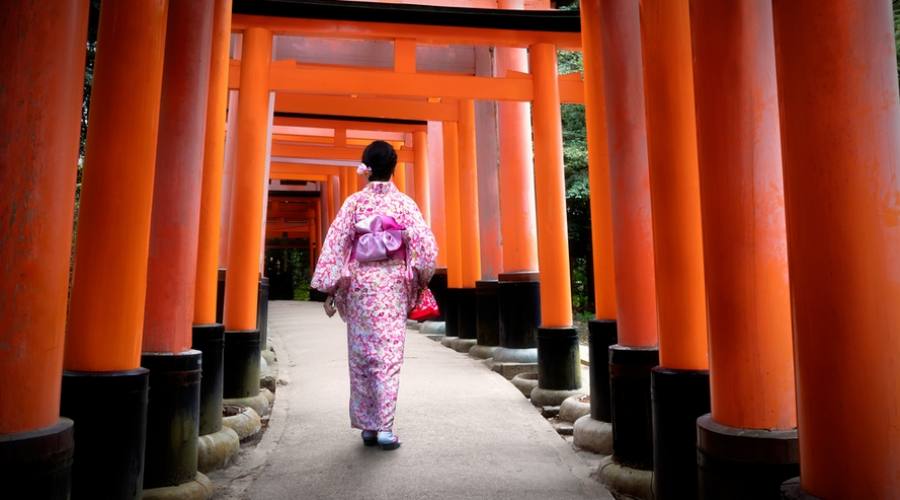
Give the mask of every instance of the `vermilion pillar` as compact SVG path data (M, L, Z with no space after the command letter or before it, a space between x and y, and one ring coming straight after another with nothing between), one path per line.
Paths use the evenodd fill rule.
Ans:
M400 192L407 193L406 176L406 164L403 162L398 162L396 166L392 180Z
M656 291L655 284L649 171L646 133L639 4L639 0L611 0L600 3L598 30L602 33L605 104L607 121L613 240L616 282L617 344L610 347L610 381L614 460L624 466L645 470L652 469L652 440L650 374L652 368L658 364Z
M437 266L446 272L447 265L446 260L447 253L446 246L446 222L444 192L444 161L443 126L441 122L428 122L427 129L428 152L429 190L431 217L430 224L438 246Z
M705 287L704 282L700 203L689 12L689 0L644 0L640 3L648 150L651 191L660 366L652 370L652 384L654 459L654 492L659 500L696 497L696 419L710 411Z
M461 245L459 153L459 128L457 122L444 122L442 128L444 152L444 184L446 243L448 285L446 315L446 335L441 344L448 345L454 339L459 338L459 295L464 283L462 266Z
M555 45L541 43L529 47L529 59L534 88L534 99L532 103L538 247L541 294L541 326L538 331L538 385L531 394L532 403L538 406L557 405L580 388L580 359L577 333L572 326L572 314L562 138L559 92Z
M243 35L241 67L241 92L238 111L239 133L237 149L237 166L234 173L229 241L228 276L225 291L225 367L224 396L230 399L258 395L259 385L260 333L257 327L257 310L259 290L259 254L261 245L263 196L265 192L269 100L268 73L272 50L272 34L268 30L253 27L246 30Z
M73 442L73 421L61 417L59 404L75 185L88 4L83 0L60 2L18 2L7 5L0 21L0 47L9 57L5 70L0 75L0 88L4 88L0 106L0 211L0 221L4 235L0 250L0 319L4 326L3 347L0 351L0 377L5 381L0 396L0 466L5 477L16 478L6 483L10 497L68 498Z
M900 158L900 110L890 2L857 2L832 0L824 2L774 2L774 22L781 114L786 210L797 382L802 490L806 497L890 499L900 493L900 307L900 229L897 224L898 162ZM827 84L815 76L827 75Z
M200 401L201 351L191 350L201 193L213 15L212 4L190 0L169 0L168 17L155 172L144 322L142 365L150 370L150 384L144 481L144 489L174 487L194 480L197 473L197 447Z
M428 209L430 213L429 224L434 234L438 249L435 273L429 285L439 306L440 314L437 321L446 323L447 314L447 289L448 285L447 264L446 224L444 173L444 157L442 123L432 121L427 124L425 137L427 144L427 182ZM427 328L424 333L429 333ZM430 330L435 333L438 331Z
M459 155L458 159L459 205L458 215L462 287L458 294L458 303L459 324L457 332L459 339L451 347L461 352L466 352L476 343L477 331L475 284L481 277L481 257L478 200L477 161L475 113L474 100L462 99L459 103L458 137Z
M499 327L499 347L494 353L494 362L537 362L537 330L540 324L540 293L535 206L534 166L532 144L531 110L528 102L499 101L497 105L498 115L500 228L502 244L502 271L498 277ZM495 50L495 72L498 77L505 77L511 72L528 73L528 49L497 46ZM524 9L524 0L499 0L499 8L518 10Z
M604 85L603 45L600 29L600 0L582 0L579 5L581 20L584 75L585 120L588 151L588 166L594 288L595 318L589 322L589 348L594 359L607 360L609 347L617 343L615 272L613 252L612 210ZM574 432L574 438L578 446L606 455L611 454L610 399L609 371L607 362L590 363L591 420L586 419L578 423ZM608 439L598 439L588 434L601 435Z
M430 183L428 159L428 141L426 131L416 131L413 135L415 161L414 166L414 188L415 197L426 223L431 224L430 189Z
M720 498L777 498L780 482L797 472L796 420L787 258L771 3L754 1L722 2L714 0L693 0L691 11L698 143L709 332L712 414L698 419L698 438L701 496Z
M71 293L65 354L61 412L79 423L72 486L73 498L140 498L142 483L147 404L148 371L140 366L152 200L166 24L167 1L145 2L105 2L101 9L77 233L75 268Z
M208 95L206 111L202 187L200 204L198 250L193 319L192 348L203 352L199 434L204 435L220 431L222 427L222 402L224 325L220 323L221 317L217 315L219 298L218 273L218 247L221 231L220 223L223 203L223 180L225 157L226 119L228 92L229 47L231 36L231 0L216 0L213 4L214 10Z

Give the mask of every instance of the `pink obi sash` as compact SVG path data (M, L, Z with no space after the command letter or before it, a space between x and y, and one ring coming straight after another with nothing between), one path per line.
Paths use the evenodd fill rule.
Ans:
M356 235L350 258L355 259L359 262L372 262L390 259L406 260L406 251L402 234L405 227L400 224L391 216L374 215L356 223L355 227Z

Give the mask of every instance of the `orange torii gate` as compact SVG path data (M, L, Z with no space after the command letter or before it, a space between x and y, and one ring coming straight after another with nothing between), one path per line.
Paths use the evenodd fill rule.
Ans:
M459 210L449 214L448 225L454 227L453 219L460 217L459 232L449 230L447 240L451 263L447 272L451 290L458 298L448 303L448 337L461 337L454 347L467 351L478 337L475 298L476 282L482 279L478 211L469 208L478 206L474 99L505 101L535 101L535 107L542 113L535 117L535 124L558 124L549 128L536 128L535 154L540 159L538 204L544 220L538 231L538 249L546 264L540 268L544 299L539 305L532 294L532 309L542 309L543 324L525 324L525 332L512 330L508 347L540 355L534 335L543 330L545 362L540 365L554 368L544 370L535 402L540 403L546 391L548 404L557 403L580 387L577 354L577 338L572 327L571 303L566 244L561 134L559 123L559 103L583 101L583 85L580 75L556 76L553 38L559 37L561 46L573 45L571 33L517 32L517 41L499 37L493 42L515 46L531 45L543 55L533 57L532 68L543 67L542 72L530 74L511 68L503 75L475 76L418 72L416 66L416 43L434 40L426 28L420 36L414 29L401 36L391 36L381 32L374 37L394 40L394 65L387 70L304 64L290 60L270 61L268 56L254 72L253 83L276 93L275 112L284 112L284 95L296 99L300 96L345 96L351 105L361 96L378 99L425 100L416 103L428 107L451 99L457 101L456 120L442 120L444 124L457 123L459 186L447 185L446 199L459 199ZM345 144L291 144L280 135L272 139L271 156L316 159L357 160L362 151ZM270 51L273 30L269 23L274 17L235 20L235 27L245 29L242 61L232 61L228 87L246 92L244 75L256 47L246 35L254 33L268 41L258 49ZM279 17L278 33L312 35L304 19L297 24ZM414 161L414 152L398 148L399 162ZM354 116L369 116L369 110L357 103ZM537 284L536 276L527 274L514 278ZM455 248L460 248L459 261L452 257ZM264 137L265 130L256 127L256 135ZM265 75L259 75L259 67L268 67ZM551 74L552 82L545 80L545 74ZM499 247L487 250L499 254ZM397 183L404 182L401 174Z

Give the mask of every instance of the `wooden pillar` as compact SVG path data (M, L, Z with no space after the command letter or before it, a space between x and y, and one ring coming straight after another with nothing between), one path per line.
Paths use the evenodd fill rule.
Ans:
M430 192L429 192L430 186L428 156L428 139L425 131L416 131L414 134L414 149L415 159L414 168L415 198L422 213L424 219L429 225L431 222Z
M459 312L458 301L460 290L464 287L461 250L460 193L459 160L459 128L457 122L444 122L442 127L444 152L443 160L444 170L444 185L446 241L448 288L446 314L446 339L459 338Z
M893 498L900 492L900 387L897 382L900 363L900 292L900 230L897 225L898 160L900 156L900 111L890 2L804 1L774 3L774 24L780 100L786 208L799 419L802 491L818 498Z
M540 325L540 289L538 259L531 112L529 102L497 101L497 118L499 161L498 190L499 197L502 268L498 276L498 348L493 354L495 362L537 362L537 329ZM528 49L496 46L494 52L496 77L505 77L511 72L528 73ZM503 9L522 10L526 7L524 0L498 0L498 6Z
M153 195L141 365L150 370L150 388L147 421L147 446L145 458L144 489L171 487L194 480L197 473L197 446L199 423L201 352L191 349L199 231L199 217L203 168L205 123L209 82L213 11L212 4L190 0L169 0L166 44L159 118L159 129Z
M219 269L227 268L228 256L228 247L230 236L232 193L234 182L233 177L237 158L239 91L229 91L227 114L222 189L221 216L220 220L221 228L219 238ZM224 294L217 307L222 310L224 304Z
M393 181L399 191L403 193L407 193L406 172L406 163L402 162L398 162L395 169L392 181Z
M87 0L72 0L61 2L15 2L6 6L0 25L0 46L9 59L0 79L3 97L0 101L0 166L0 222L4 235L0 250L0 320L4 326L3 347L0 351L0 377L5 381L0 396L0 469L12 480L6 483L10 497L68 498L73 442L73 421L60 417L60 398L76 172L88 5Z
M479 222L475 107L474 100L463 99L459 101L458 143L459 149L458 165L459 191L459 208L458 215L462 288L458 293L457 301L459 317L458 333L459 341L451 347L465 353L475 344L477 337L477 325L475 287L476 281L481 280L481 256Z
M428 161L429 193L431 216L430 224L438 246L437 267L446 273L447 266L446 222L444 172L444 161L443 126L441 122L428 122L427 128L428 152Z
M215 4L208 97L206 113L202 187L200 214L196 288L194 304L194 325L216 324L216 307L218 255L218 245L221 230L220 219L223 203L222 185L223 181L228 83L227 85L231 16L231 0L216 0Z
M588 322L588 342L591 355L596 359L607 359L609 346L617 344L617 312L613 239L613 231L607 120L604 85L603 39L600 30L600 0L582 0L579 7L582 30L582 47L584 71L585 122L588 153L588 175L589 179L594 297L594 318ZM592 363L590 367L591 419L602 422L611 422L611 402L608 363ZM611 428L597 423L589 422L603 432L611 432ZM593 450L608 454L612 452L611 446Z
M258 394L259 348L260 333L257 327L257 310L259 290L259 258L262 230L262 204L265 190L269 100L268 73L272 50L272 34L268 30L253 27L246 30L243 35L241 67L241 94L238 111L239 135L237 150L237 168L234 175L229 243L228 276L226 282L224 319L226 330L226 344L224 394L226 398L253 396ZM230 351L229 342L236 347Z
M77 234L75 268L71 293L65 354L65 367L60 412L79 423L72 486L73 497L132 498L140 494L143 469L148 378L146 369L140 367L152 201L166 25L167 2L105 2L101 9ZM111 420L108 408L116 408L117 417ZM115 439L110 439L110 429L116 429Z
M556 46L543 43L529 47L529 60L534 88L534 100L532 104L538 248L540 273L541 325L537 333L539 386L531 393L532 403L538 406L558 404L581 387L580 372L580 359L577 333L572 326L572 312L561 120L556 54Z
M221 311L219 303L225 297L220 297L218 277L220 226L223 203L223 181L224 173L228 87L229 49L231 37L231 0L216 0L213 5L213 25L203 164L196 280L195 290L192 341L192 347L202 352L202 368L199 435L205 435L220 431L222 427L222 401L224 325L219 322L221 318L217 313Z
M646 136L639 7L639 0L610 0L601 2L598 28L601 32L603 47L604 86L607 122L614 259L615 263L617 319L617 344L610 347L610 380L614 459L637 469L651 469L653 455L650 404L650 385L651 369L658 364L656 295L654 269L649 172Z
M721 2L714 0L693 0L690 13L693 48L699 164L709 330L712 414L698 420L698 456L711 465L700 469L701 497L777 498L786 473L796 475L797 449L793 357L777 95L775 75L775 59L771 3L754 1Z
M644 0L641 4L641 25L652 215L660 364L651 374L653 411L654 491L659 500L696 497L696 418L710 412L707 331L700 205L689 10L689 0Z

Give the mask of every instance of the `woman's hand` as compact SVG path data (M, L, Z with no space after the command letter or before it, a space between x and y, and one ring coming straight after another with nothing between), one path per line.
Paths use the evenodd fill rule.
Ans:
M329 295L326 299L323 306L326 314L329 318L333 316L336 311L335 302L335 298L333 295Z

